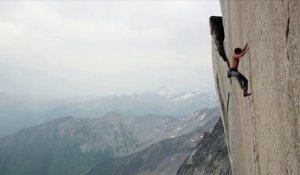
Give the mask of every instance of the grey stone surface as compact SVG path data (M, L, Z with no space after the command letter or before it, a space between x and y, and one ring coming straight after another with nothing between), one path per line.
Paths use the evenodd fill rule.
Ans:
M235 47L242 47L248 42L250 50L242 59L238 70L247 77L249 81L249 90L253 94L248 98L243 97L242 91L237 82L234 78L230 79L226 78L227 65L217 53L216 47L213 45L213 64L216 87L219 96L223 122L232 166L232 173L235 175L259 174L284 175L288 174L295 175L299 174L300 118L300 53L299 49L300 43L299 39L300 37L300 0L277 0L272 1L258 0L253 1L247 0L241 1L233 0L229 1L220 1L223 19L225 37L224 46L229 59Z

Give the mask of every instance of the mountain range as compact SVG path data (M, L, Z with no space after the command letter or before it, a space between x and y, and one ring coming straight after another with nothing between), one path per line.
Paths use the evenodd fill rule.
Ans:
M161 141L151 145L143 150L132 154L127 156L114 158L100 163L95 166L83 174L85 175L97 175L101 174L106 175L123 175L127 174L134 175L175 175L177 170L194 149L199 141L200 141L204 134L202 130L195 130L191 132L178 137L170 138Z
M117 157L101 163L84 173L84 175L97 175L101 174L106 175L122 175L126 174L135 175L197 175L227 175L231 174L229 159L226 144L224 130L221 119L219 119L212 132L204 133L198 130L193 131L187 134L174 138L166 139L154 144L139 152L123 157Z
M192 114L177 118L151 114L138 117L127 117L114 112L98 118L84 118L66 117L49 121L40 125L23 129L16 133L0 139L0 175L18 175L22 174L41 175L73 175L92 172L97 167L106 166L108 162L134 162L142 157L146 160L153 161L151 157L154 153L150 150L156 150L163 147L164 153L155 152L158 154L165 155L164 158L177 159L176 163L177 168L184 159L192 150L191 148L201 139L203 134L212 131L213 127L219 118L219 113L217 108L199 110ZM114 167L115 163L107 166L109 167ZM168 166L165 167L171 167L176 165ZM143 150L146 150L144 155ZM170 171L166 168L165 170Z
M217 102L215 94L211 93L202 93L195 91L177 93L171 91L166 88L162 88L156 92L147 92L139 94L112 96L101 97L93 98L83 97L59 99L39 98L35 98L27 96L19 96L0 93L0 137L2 137L14 133L20 129L36 125L55 119L71 116L79 118L94 118L101 117L110 112L116 112L126 116L134 117L152 113L165 116L171 116L180 117L202 108L209 108L217 106Z
M48 119L51 118L63 117L69 115L76 117L99 117L104 115L110 112L115 112L120 113L127 116L139 116L151 113L162 115L167 115L176 117L180 117L188 114L199 109L206 108L216 107L217 103L216 96L212 93L203 93L195 91L181 92L177 93L169 90L167 88L163 88L155 92L147 92L139 94L136 93L131 95L110 96L95 98L75 98L65 99L65 102L52 108L44 113L43 112L43 117Z

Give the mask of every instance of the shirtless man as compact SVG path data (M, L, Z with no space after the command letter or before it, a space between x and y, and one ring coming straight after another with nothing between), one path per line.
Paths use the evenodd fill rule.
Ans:
M241 58L242 57L248 52L249 48L247 43L246 45L243 49L239 48L235 48L234 52L231 59L230 66L230 70L229 68L227 76L228 78L232 77L236 77L240 85L244 92L243 93L244 97L251 95L252 94L247 92L248 88L248 81L239 71L238 73L238 68L239 62Z

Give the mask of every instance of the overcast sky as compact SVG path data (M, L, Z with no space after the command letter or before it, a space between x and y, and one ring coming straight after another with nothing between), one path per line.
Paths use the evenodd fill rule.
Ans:
M206 91L210 88L214 91L211 60L211 39L208 20L210 15L220 15L219 0L181 1L97 1L57 1L53 2L47 1L36 2L32 1L0 1L0 92L15 94L52 95L57 97L78 96L96 96L151 91L163 86L178 91L198 89Z

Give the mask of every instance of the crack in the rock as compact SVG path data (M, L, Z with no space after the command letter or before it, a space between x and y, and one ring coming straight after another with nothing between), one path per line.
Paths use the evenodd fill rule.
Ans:
M221 108L222 111L221 111L223 115L223 122L225 134L226 140L227 149L229 157L229 160L232 167L231 149L230 151L230 149L228 139L228 122L227 124L228 120L228 107L226 112L223 96L222 98L222 95L220 89L220 85L218 75L218 74L217 72L215 79L216 79L217 89L218 94Z
M230 97L230 93L228 93L227 100L227 114L228 116L229 105Z
M288 43L289 31L290 21L290 17L288 17L286 30L285 34L286 40L286 45Z

